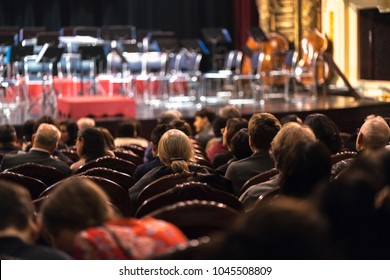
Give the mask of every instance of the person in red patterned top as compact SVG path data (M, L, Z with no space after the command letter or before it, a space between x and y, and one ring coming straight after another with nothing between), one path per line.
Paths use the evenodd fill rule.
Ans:
M75 177L64 181L52 192L41 208L42 224L51 245L66 252L75 259L143 259L173 250L178 246L186 244L187 238L177 227L164 221L151 218L142 219L126 218L120 218L113 209L106 194L91 180L79 177Z
M142 219L136 219L132 218L128 219L112 220L100 227L95 227L84 230L77 235L75 239L73 257L76 259L108 259L112 260L137 259L145 259L159 254L166 253L173 250L180 245L186 245L187 239L183 233L175 226L162 220L158 220L151 217L147 217Z

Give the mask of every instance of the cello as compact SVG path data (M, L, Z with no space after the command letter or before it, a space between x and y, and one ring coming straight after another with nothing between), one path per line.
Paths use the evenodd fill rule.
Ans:
M323 85L328 77L329 75L329 69L323 58L323 54L327 49L328 45L328 41L325 35L318 31L318 29L314 29L310 34L301 41L302 51L302 55L295 69L295 76L298 82L302 83L304 85L313 85L313 77L316 85Z
M285 68L285 60L286 54L289 49L289 44L287 39L282 35L276 32L270 32L268 35L268 40L260 42L254 40L252 36L249 37L245 46L249 49L254 53L262 52L264 56L263 60L259 66L258 73L260 73L263 79L263 83L267 85L283 85L285 81L271 81L269 75L270 71L280 70ZM247 74L256 72L252 68L252 62L251 57L245 56L243 60L242 73Z

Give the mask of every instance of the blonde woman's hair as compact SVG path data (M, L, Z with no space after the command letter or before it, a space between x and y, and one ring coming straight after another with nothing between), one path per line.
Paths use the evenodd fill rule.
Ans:
M189 161L193 160L194 156L194 152L192 143L188 136L181 131L176 129L171 129L164 133L159 142L158 147L158 155L161 162L168 166L170 166L175 173L189 172Z

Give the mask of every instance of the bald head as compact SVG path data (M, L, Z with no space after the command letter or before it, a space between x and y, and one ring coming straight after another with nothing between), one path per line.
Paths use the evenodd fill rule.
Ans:
M360 151L364 149L372 149L372 150L384 148L385 146L389 144L390 136L390 129L388 125L384 119L380 116L371 115L366 118L365 123L361 126L356 142L356 150Z
M33 148L37 148L44 149L52 153L57 147L61 134L58 128L52 124L42 123L38 128L34 136L33 143Z

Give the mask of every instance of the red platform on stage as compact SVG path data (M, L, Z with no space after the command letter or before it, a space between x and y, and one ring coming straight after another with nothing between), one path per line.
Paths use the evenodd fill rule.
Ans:
M119 116L135 118L136 116L136 106L135 101L131 98L120 96L80 96L78 97L66 97L58 98L58 102L57 107L59 117L63 117L77 119L82 117L91 116L98 117L115 116Z

